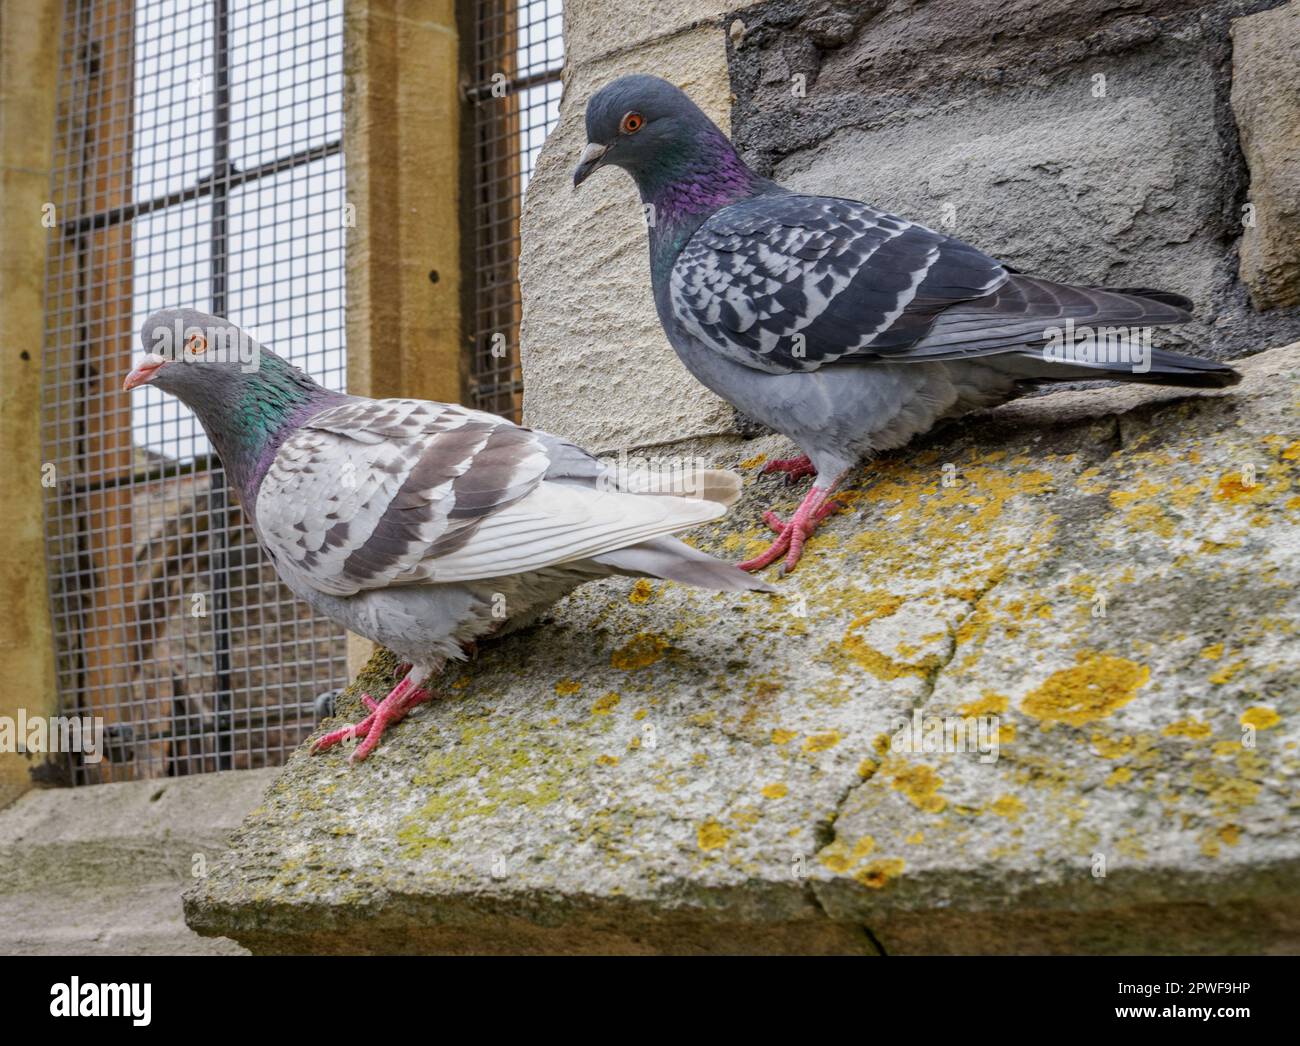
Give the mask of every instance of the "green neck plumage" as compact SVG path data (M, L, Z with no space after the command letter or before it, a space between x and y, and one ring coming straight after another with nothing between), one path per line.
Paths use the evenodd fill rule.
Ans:
M231 480L248 507L245 495L253 493L283 442L308 417L343 397L324 388L279 357L263 351L257 370L241 376L234 386L225 390L234 406L220 405L221 410L204 411L205 404L194 404ZM209 423L209 415L221 418L218 424Z

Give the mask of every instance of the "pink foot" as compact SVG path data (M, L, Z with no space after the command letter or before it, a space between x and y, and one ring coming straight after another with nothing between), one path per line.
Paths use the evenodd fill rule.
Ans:
M794 484L800 479L816 473L816 469L808 456L804 455L799 457L788 459L775 459L766 463L760 474L779 472L786 473L786 484Z
M403 719L413 707L430 699L431 693L409 683L409 677L404 677L385 698L382 702L376 703L369 694L362 695L362 702L370 711L370 715L356 723L327 733L312 745L311 752L315 754L326 750L350 738L359 737L364 739L349 757L349 762L359 762L364 760L378 744L386 727Z
M824 489L814 485L805 497L790 522L785 524L773 511L766 512L763 519L778 535L772 545L757 557L737 564L740 568L751 572L763 569L784 555L783 573L790 573L799 562L805 542L819 523L840 507L836 503L829 501L830 489Z
M773 511L764 512L763 519L772 530L779 535L785 531L788 525ZM829 501L814 513L812 519L814 527L835 511L841 507L838 503Z

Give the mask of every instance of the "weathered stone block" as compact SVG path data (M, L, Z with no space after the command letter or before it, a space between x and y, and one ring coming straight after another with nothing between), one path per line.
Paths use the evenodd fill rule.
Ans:
M1015 0L1000 5L986 32L972 32L969 6L911 1L845 4L836 0L766 0L737 13L747 30L728 46L733 88L732 136L746 157L766 174L831 163L821 156L839 150L845 191L896 206L912 217L935 223L947 202L959 205L955 231L996 256L1027 257L1048 274L1082 282L1129 281L1186 292L1196 300L1195 322L1179 329L1177 337L1207 354L1229 359L1259 344L1285 344L1300 336L1300 310L1254 308L1238 272L1246 187L1252 176L1238 147L1231 93L1234 65L1242 62L1243 13L1279 29L1255 60L1267 85L1250 120L1278 155L1297 119L1282 118L1294 76L1285 52L1294 37L1275 0L1148 0L1115 4L1105 0ZM1287 257L1286 226L1275 221L1248 234L1242 255L1243 273L1254 263L1252 243L1269 243L1265 266ZM1278 202L1297 199L1293 179L1272 196ZM968 167L954 155L969 144L975 152ZM805 91L793 92L791 77L802 74ZM852 140L872 148L846 150ZM964 169L969 185L952 180ZM1077 136L1062 120L1078 121Z
M201 774L161 781L147 780L31 792L0 812L0 938L7 954L115 955L134 954L240 954L244 950L227 939L202 940L183 924L180 893L226 847L228 835L257 804L263 790L279 771L265 770Z
M620 75L639 71L669 76L726 129L730 97L722 29L711 24L625 53L570 67L558 125L543 147L528 192L522 226L521 283L525 288L521 342L525 381L525 423L559 433L595 450L648 445L672 439L731 431L734 411L698 384L680 364L661 330L651 294L646 237L640 201L631 179L616 169L599 171L576 192L571 187L572 172L585 142L584 106L593 92Z
M1216 159L1225 148L1208 113L1214 97L1210 70L1189 58L1175 86L1144 70L1138 80L1111 68L1103 96L1097 97L1085 72L1008 104L1004 97L977 96L930 115L866 131L842 130L819 145L798 152L777 167L777 179L796 189L865 200L969 242L1019 270L1068 282L1098 285L1159 287L1183 293L1204 306L1214 294L1216 269L1223 249L1209 230L1218 211L1219 175ZM1202 341L1203 322L1169 332L1175 341Z
M1255 212L1244 230L1240 247L1240 272L1257 309L1300 306L1300 89L1297 71L1300 66L1300 4L1294 1L1284 6L1236 20L1232 24L1233 54L1232 104L1250 174L1250 202Z
M725 13L743 5L737 0L600 0L600 2L572 3L565 6L564 15L565 49L571 62L581 63L617 52L632 50L645 42L675 34L706 22L716 22Z

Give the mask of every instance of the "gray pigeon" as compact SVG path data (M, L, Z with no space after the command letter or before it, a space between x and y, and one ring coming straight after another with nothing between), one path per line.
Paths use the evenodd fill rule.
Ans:
M794 440L806 456L770 462L765 471L786 471L790 480L815 473L814 484L789 524L766 514L778 537L767 551L739 566L758 571L784 555L784 570L794 569L808 535L836 506L829 496L851 468L878 451L899 447L944 419L997 404L1044 383L1100 378L1195 387L1224 387L1240 379L1230 366L1151 348L1149 328L1188 321L1193 303L1177 294L1141 288L1106 289L1065 285L1021 274L965 243L857 201L796 193L750 171L724 134L680 89L659 78L635 74L613 81L591 97L586 113L587 144L574 173L575 188L600 166L620 166L634 178L647 213L653 294L664 331L681 360L699 381L745 414Z
M125 379L124 390L150 384L178 397L194 411L222 462L259 542L286 586L320 613L402 655L412 667L381 703L364 698L371 714L357 724L326 734L313 747L319 752L349 737L365 737L350 758L365 759L386 728L428 697L427 680L479 638L521 628L581 583L610 575L662 578L716 590L770 590L769 586L669 535L723 515L740 491L740 479L730 472L687 468L633 472L602 462L571 443L470 408L413 399L368 399L329 391L225 320L191 310L164 310L147 319L140 334L146 355Z

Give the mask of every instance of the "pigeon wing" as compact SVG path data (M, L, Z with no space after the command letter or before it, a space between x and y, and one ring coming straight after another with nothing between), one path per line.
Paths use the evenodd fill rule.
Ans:
M669 279L669 300L676 322L699 341L737 362L772 373L813 370L836 361L902 353L923 339L938 315L951 304L985 297L1008 280L1009 271L991 257L960 241L853 200L793 194L760 196L720 209L697 230L677 257Z
M493 415L421 400L353 400L317 414L279 448L258 491L255 514L262 538L277 567L319 591L340 596L396 584L470 580L545 568L681 529L723 513L723 505L672 497L647 497L544 482L551 460L536 434Z

